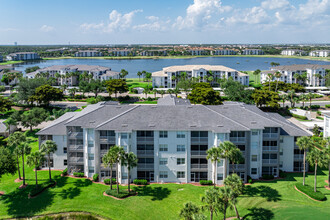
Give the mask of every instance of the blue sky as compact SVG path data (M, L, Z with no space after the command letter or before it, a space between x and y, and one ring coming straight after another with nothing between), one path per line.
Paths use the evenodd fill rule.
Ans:
M69 44L100 44L177 43L181 44L216 43L220 44L227 43L330 43L330 0L182 0L168 0L164 1L152 0L58 0L51 1L39 0L27 1L23 0L0 0L0 44L12 44L16 41L20 44Z

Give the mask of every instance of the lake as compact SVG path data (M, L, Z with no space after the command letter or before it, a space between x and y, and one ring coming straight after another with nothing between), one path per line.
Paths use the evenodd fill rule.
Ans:
M109 67L114 71L119 71L123 68L129 72L128 78L138 78L136 72L144 70L150 72L158 71L165 67L176 65L196 65L201 64L218 65L222 65L241 71L253 71L257 69L264 70L269 70L271 61L272 62L280 63L282 65L305 64L330 64L326 61L308 60L304 59L288 58L253 57L197 57L199 58L179 59L143 59L121 60L92 59L68 59L48 60L44 60L31 62L27 62L14 65L16 70L23 71L28 67L35 66L42 68L54 65L86 64L87 65L97 65Z

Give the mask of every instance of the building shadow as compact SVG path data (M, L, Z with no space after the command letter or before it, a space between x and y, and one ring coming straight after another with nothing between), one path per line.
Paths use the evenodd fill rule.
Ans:
M138 192L138 196L149 196L153 197L150 199L153 201L159 200L162 200L166 198L170 195L171 191L168 188L164 187L155 187L147 186L143 186L141 187L133 187L133 190L137 192Z
M281 196L277 190L272 188L268 186L255 186L257 187L250 186L246 186L244 190L243 196L252 197L260 197L264 198L268 201L272 201L275 202L281 200Z
M243 219L263 220L267 220L275 218L274 217L274 213L270 210L262 208L252 208L247 210L249 210L249 213L244 216Z

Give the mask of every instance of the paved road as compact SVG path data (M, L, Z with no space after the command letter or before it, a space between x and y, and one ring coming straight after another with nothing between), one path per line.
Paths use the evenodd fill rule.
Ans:
M80 107L85 106L88 104L85 102L71 102L59 101L55 101L57 102L52 102L51 105L63 108L82 108Z

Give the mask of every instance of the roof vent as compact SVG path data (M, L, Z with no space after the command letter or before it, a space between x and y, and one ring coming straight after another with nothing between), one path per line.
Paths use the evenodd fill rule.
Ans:
M95 121L91 121L88 123L95 123Z
M187 108L192 108L192 106L187 106Z
M197 125L195 124L191 125L189 126L191 127L197 127Z
M226 106L224 106L223 109L228 109L228 107Z
M257 124L257 122L255 121L251 121L251 124Z
M149 127L155 127L155 124L149 124Z
M116 106L117 109L118 107L118 109L122 107L120 106Z
M224 127L224 125L216 125L219 127Z
M128 127L128 124L122 124L122 127Z
M150 108L157 108L157 106L153 106Z

